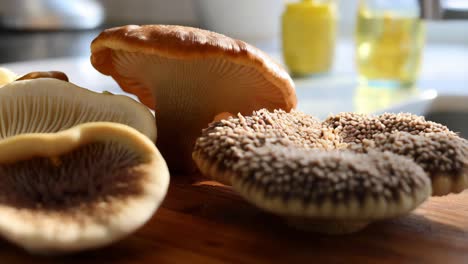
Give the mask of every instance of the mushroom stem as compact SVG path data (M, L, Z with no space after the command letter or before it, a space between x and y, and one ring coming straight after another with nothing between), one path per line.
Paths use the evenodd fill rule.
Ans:
M297 229L307 231L326 234L333 235L351 234L360 231L366 227L370 222L365 220L358 220L360 221L352 220L313 220L305 218L299 217L287 217L286 220L289 225Z

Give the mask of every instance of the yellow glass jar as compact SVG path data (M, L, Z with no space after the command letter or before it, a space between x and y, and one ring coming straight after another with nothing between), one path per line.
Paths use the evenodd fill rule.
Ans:
M415 82L419 73L425 36L425 29L424 24L419 17L419 6L417 0L398 1L386 0L382 1L370 0L360 0L358 10L355 34L356 46L356 59L360 81L374 86L390 86L405 87L412 86Z
M282 16L282 44L283 58L292 75L307 75L327 72L331 68L334 56L336 33L336 26L337 14L335 1L331 0L326 1L312 0L302 0L304 1L288 3Z

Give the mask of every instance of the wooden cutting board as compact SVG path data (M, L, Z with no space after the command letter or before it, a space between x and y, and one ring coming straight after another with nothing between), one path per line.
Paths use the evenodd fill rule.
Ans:
M227 187L208 182L192 184L185 177L173 176L168 195L163 205L149 223L133 235L122 241L107 248L65 257L42 257L32 256L4 241L0 241L0 263L14 264L47 263L289 263L441 263L445 264L468 263L468 192L440 198L431 198L411 215L388 221L376 223L356 234L341 236L327 236L298 231L288 227L277 217L264 213L245 202Z

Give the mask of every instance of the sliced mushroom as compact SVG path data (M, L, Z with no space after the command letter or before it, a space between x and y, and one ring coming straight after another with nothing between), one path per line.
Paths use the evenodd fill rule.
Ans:
M265 210L286 218L292 225L301 229L330 234L341 234L357 232L373 221L396 217L409 213L430 196L431 190L430 180L420 166L409 159L387 152L376 152L369 155L334 150L330 151L312 150L268 144L264 146L245 153L230 172L234 190L253 204Z
M431 178L432 184L433 195L437 196L452 193L458 193L468 188L468 141L455 135L444 133L430 133L422 135L413 135L406 132L398 132L390 134L377 134L373 136L372 140L365 139L361 144L355 144L350 147L352 150L365 153L372 150L389 151L409 158L413 160L423 168Z
M126 124L136 129L154 141L156 140L156 129L153 115L145 106L126 96L120 95L112 95L107 93L99 94L77 86L71 83L52 78L41 78L29 80L16 81L3 86L0 90L0 139L27 133L52 133L67 129L82 123L97 121L106 121Z
M341 139L334 134L328 129L321 126L321 122L317 119L311 116L295 110L288 113L282 110L276 110L270 113L266 108L258 111L254 111L251 116L244 116L238 113L237 118L229 118L210 124L208 128L204 129L201 136L197 140L194 148L193 159L202 173L211 178L225 184L230 185L231 180L228 172L237 161L242 157L244 152L254 148L260 147L269 142L284 145L293 145L297 147L310 149L314 148L323 149L333 149L342 147Z
M40 133L19 135L0 140L0 235L15 244L33 253L42 254L62 254L106 246L132 233L146 222L159 207L167 191L169 179L169 172L164 160L150 139L129 126L115 123L101 122L93 122L79 125L67 130L55 133Z
M190 156L195 140L202 130L219 114L224 112L236 115L237 113L248 114L261 108L290 110L296 106L296 97L293 83L287 72L261 51L246 43L217 33L189 27L158 25L139 26L131 25L104 30L92 43L91 48L92 52L91 61L94 67L103 74L112 76L125 91L136 94L143 103L155 110L159 129L157 145L173 170L188 170L194 166Z
M0 67L0 86L2 86L11 82L15 80L16 78L16 74L10 70L6 68Z

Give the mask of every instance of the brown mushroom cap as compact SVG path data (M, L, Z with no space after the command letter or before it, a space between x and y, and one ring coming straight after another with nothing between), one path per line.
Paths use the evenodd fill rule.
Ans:
M137 95L142 102L156 111L156 118L159 128L157 145L165 157L171 169L185 169L193 167L190 156L195 139L206 126L221 112L248 114L261 108L290 110L296 106L296 97L293 83L286 71L260 50L240 40L235 40L223 35L208 31L189 27L161 25L150 25L140 26L130 25L105 30L91 44L91 61L94 67L103 74L112 76L124 90Z
M194 148L193 159L202 173L207 176L222 183L230 185L231 181L229 172L237 161L241 158L244 152L252 149L260 147L269 142L282 145L293 145L298 148L304 148L333 149L338 148L342 145L340 138L338 138L326 128L322 127L319 120L311 116L295 110L288 113L282 110L276 110L270 113L266 108L258 111L254 111L251 116L244 116L238 113L237 118L230 118L210 124L208 128L204 129L201 136L197 140Z
M372 140L363 140L362 144L357 144L350 146L352 150L365 153L372 150L387 151L410 158L423 168L430 177L432 182L433 195L445 195L451 193L458 193L468 188L468 141L455 135L444 133L430 133L422 135L413 135L406 132L400 132L389 134L378 134L374 135Z
M98 122L84 124L56 133L42 133L18 135L0 141L0 235L31 252L41 254L61 254L105 246L130 234L143 225L153 214L164 198L167 191L169 180L169 172L164 160L150 139L131 127L115 123Z
M301 228L318 232L335 234L356 232L373 221L397 216L408 213L429 197L431 190L430 180L421 168L411 160L388 152L375 152L369 155L336 150L326 151L314 149L303 149L271 144L244 153L230 173L234 190L246 199L262 209L290 219L291 223Z
M71 83L53 78L39 78L12 82L0 88L0 139L26 133L51 133L67 129L79 124L88 122L105 121L120 123L128 125L136 129L154 141L156 140L156 127L154 121L154 117L147 107L126 96L103 93L97 93L77 86Z

